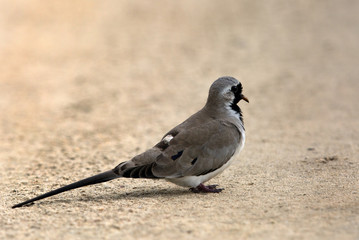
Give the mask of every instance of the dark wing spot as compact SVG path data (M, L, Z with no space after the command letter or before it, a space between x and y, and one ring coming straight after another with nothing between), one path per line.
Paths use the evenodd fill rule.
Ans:
M157 144L154 146L156 147L162 150L162 151L166 149L169 145L169 143L163 140L161 141Z
M172 160L175 160L179 158L180 156L181 158L181 154L182 156L183 151L179 151L179 152L171 157Z
M193 165L196 163L197 159L197 157L193 159L191 163Z
M180 132L176 130L173 130L169 132L166 134L166 136L171 135L173 137L174 137Z

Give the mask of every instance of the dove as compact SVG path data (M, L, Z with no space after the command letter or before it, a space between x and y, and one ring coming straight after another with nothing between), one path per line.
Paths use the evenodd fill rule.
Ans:
M240 100L249 101L242 93L243 89L242 84L236 79L232 77L226 76L218 79L210 86L207 100L205 106L186 120L165 134L162 138L155 146L125 162L118 164L115 168L82 180L73 183L12 206L12 208L17 208L60 193L89 185L97 184L119 178L134 178L163 179L183 187L189 187L194 193L218 193L224 190L216 185L204 185L204 183L221 173L236 159L236 155L242 150L245 142L245 131L242 112L238 104Z

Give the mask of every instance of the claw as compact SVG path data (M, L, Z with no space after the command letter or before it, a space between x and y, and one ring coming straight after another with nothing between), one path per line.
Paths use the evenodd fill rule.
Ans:
M222 188L217 188L219 189L215 188L219 185L210 185L206 186L202 184L201 184L196 187L190 188L191 191L195 193L218 193L222 191L224 189Z

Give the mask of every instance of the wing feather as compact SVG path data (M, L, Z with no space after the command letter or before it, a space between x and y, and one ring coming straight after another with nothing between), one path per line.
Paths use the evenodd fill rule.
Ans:
M185 130L180 132L169 142L169 146L158 156L153 167L153 174L160 177L168 177L173 178L194 175L201 175L215 170L219 168L224 164L232 157L236 150L240 141L241 136L235 125L223 121L213 120L203 125L193 128ZM181 152L181 156L177 157L179 152ZM194 158L197 160L193 162Z

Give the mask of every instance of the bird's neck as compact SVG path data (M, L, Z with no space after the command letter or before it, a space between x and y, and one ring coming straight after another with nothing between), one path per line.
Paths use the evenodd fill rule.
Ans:
M241 110L237 104L229 103L222 106L215 106L207 104L206 105L203 109L211 118L221 119L225 119L231 122L237 126L239 130L244 130L244 128L243 115Z

